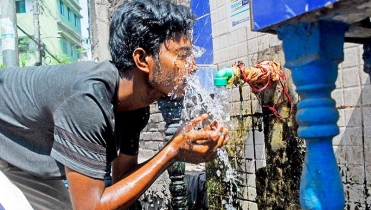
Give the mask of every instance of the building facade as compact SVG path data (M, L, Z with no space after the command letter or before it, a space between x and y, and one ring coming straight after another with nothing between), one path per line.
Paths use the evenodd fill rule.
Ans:
M81 7L79 4L79 0L38 0L39 7L39 16L40 46L42 61L42 65L50 65L55 64L77 62L79 58L83 58L83 44L85 40L82 36L81 29ZM36 48L36 43L34 40L35 29L34 24L33 0L16 0L15 2L17 17L17 24L19 59L20 66L31 66L35 65L35 59L34 52Z

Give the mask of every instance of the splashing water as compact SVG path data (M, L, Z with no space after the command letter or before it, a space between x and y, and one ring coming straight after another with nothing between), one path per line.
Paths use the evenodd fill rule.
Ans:
M228 93L227 89L223 88L218 88L217 92L214 98L211 97L210 92L202 88L199 79L197 75L190 75L187 79L187 85L185 89L184 106L186 112L185 117L186 120L189 120L199 116L204 113L208 113L209 117L209 121L214 121L218 122L227 126L229 125L230 117L229 113L226 109L228 103L227 101Z
M219 87L215 89L215 95L213 99L210 94L207 90L202 88L199 79L197 75L191 75L187 77L187 87L185 88L184 103L185 112L184 116L186 120L189 120L199 116L204 113L208 113L209 119L208 123L215 121L224 125L231 128L230 117L229 113L226 109L228 104L227 96L228 98L228 90L224 87ZM217 152L219 159L222 164L220 165L221 169L226 168L226 172L225 177L223 181L229 183L230 194L228 201L224 200L222 202L226 210L235 210L236 208L232 206L233 198L233 185L239 192L239 189L236 183L236 176L237 174L229 162L228 155L225 149L218 149ZM219 169L217 172L217 176L221 177L221 172Z

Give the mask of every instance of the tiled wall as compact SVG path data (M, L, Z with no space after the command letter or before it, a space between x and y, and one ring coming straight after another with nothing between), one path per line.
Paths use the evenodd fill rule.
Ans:
M333 91L332 96L336 101L336 105L339 111L340 117L338 124L340 128L340 134L334 138L333 143L341 173L344 186L347 209L369 209L371 206L371 198L369 193L371 180L371 170L370 163L371 151L370 149L371 135L370 119L371 113L370 76L363 71L363 61L362 59L363 49L362 45L347 43L344 46L345 59L339 66L339 73L337 78L335 91Z
M369 209L371 205L370 187L371 177L370 173L371 169L370 156L371 158L371 129L370 125L371 109L371 89L370 76L363 71L363 62L362 58L363 46L349 43L345 43L344 48L344 61L339 66L339 74L336 83L336 88L331 95L336 101L336 105L339 111L340 117L338 123L340 130L340 134L334 138L333 143L343 180L346 200L346 209ZM227 22L226 1L210 0L210 5L214 54L214 64L218 64L219 68L229 66L237 60L242 60L248 65L253 65L264 57L261 53L269 48L277 46L281 46L281 41L277 39L276 35L254 32L250 30L250 27L245 27L230 33L227 29ZM252 139L250 131L246 141L246 180L248 180L248 197L243 198L252 203L257 195L253 195L256 191L254 182L256 177L255 172L261 167L266 167L264 143L268 142L260 139L265 135L259 135L255 137L254 145ZM236 110L239 105L239 101L232 99L232 110ZM279 55L276 59L284 63L284 59L283 55ZM299 97L293 91L292 96L295 102ZM255 209L259 207L254 205L246 205L251 209ZM295 86L291 85L288 89L295 90ZM254 151L255 157L251 155ZM232 90L233 93L238 90ZM291 72L284 71L288 74Z
M344 61L339 66L339 73L336 83L336 88L332 94L340 114L338 124L340 128L340 134L334 138L333 143L344 185L347 209L370 209L371 205L370 187L371 179L370 173L371 169L371 128L370 124L371 110L371 85L369 75L363 72L363 65L362 56L363 50L361 45L346 43L344 47ZM242 209L266 209L260 206L262 202L270 202L263 199L272 199L260 195L262 183L261 171L269 168L275 168L275 165L271 165L277 148L285 154L289 154L285 149L288 143L287 139L279 139L275 134L269 135L269 131L263 129L280 129L281 123L275 127L274 119L266 120L262 119L264 112L256 99L255 95L251 94L248 86L243 87L243 108L241 109L240 93L238 88L230 88L229 108L232 116L232 122L236 125L231 131L231 135L240 136L242 141L236 143L235 147L228 149L240 148L230 152L238 157L238 161L233 162L242 181L238 184L242 192L237 196ZM281 48L281 42L276 35L252 32L249 26L238 29L232 32L228 31L226 0L209 0L209 16L211 23L213 58L213 64L217 65L219 69L231 66L235 61L242 60L248 66L256 64L260 59L271 59L284 64L284 57ZM163 133L165 124L156 104L151 106L152 112L150 123L141 135L142 140L140 154L142 160L148 159L158 151L163 145ZM287 83L294 103L301 99L295 92L295 87L292 83L289 70L284 69L288 79ZM147 191L153 194L160 192L164 199L168 199L168 190L164 188L159 189L155 187ZM298 198L284 201L289 205L284 209L289 209L292 201L292 206L297 205L299 193L292 188L292 193ZM243 122L246 129L243 133L238 130L238 118L241 114L245 116ZM283 175L273 180L266 180L268 184L273 183L288 182ZM167 186L168 178L165 172L157 185ZM210 194L208 199L223 199L218 194ZM220 209L222 206L212 206L211 209ZM264 122L271 123L272 127L265 126ZM294 121L287 121L286 123L293 126ZM303 145L297 144L299 152ZM281 194L287 193L281 189ZM291 208L297 210L297 206ZM265 170L269 173L273 171Z

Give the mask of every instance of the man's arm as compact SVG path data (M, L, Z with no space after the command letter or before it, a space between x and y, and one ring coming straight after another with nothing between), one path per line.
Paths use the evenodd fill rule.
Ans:
M66 167L66 173L70 191L71 200L75 209L116 209L120 207L127 208L131 206L139 197L153 182L157 177L176 161L181 160L186 162L199 163L213 160L216 156L216 149L226 144L226 136L229 131L222 126L214 125L202 130L197 131L189 129L206 120L207 115L192 121L180 132L157 154L152 158L145 162L131 168L127 164L125 167L130 168L127 172L114 172L114 183L112 186L105 188L104 181L92 178L79 173ZM114 163L117 167L121 161ZM123 155L119 158L125 158Z
M114 184L120 180L121 180L125 173L126 173L131 169L138 167L138 157L136 154L135 156L127 155L121 153L112 163L112 184Z
M175 162L174 155L170 148L165 148L151 159L143 163L133 167L126 172L126 176L121 179L109 187L105 188L104 181L86 176L66 167L65 166L70 191L71 199L75 210L76 209L116 209L120 207L124 209L130 207L139 197L167 167L168 167Z

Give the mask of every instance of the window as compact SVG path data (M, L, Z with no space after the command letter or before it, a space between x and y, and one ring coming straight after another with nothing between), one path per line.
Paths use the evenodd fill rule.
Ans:
M73 56L74 58L74 47L71 43L71 49L70 47L71 52L70 54L72 58Z
M25 2L25 0L17 0L15 3L16 9L16 13L26 13Z
M74 19L75 27L78 28L79 26L79 19L75 13L74 14Z
M67 7L67 13L68 21L71 21L71 11L69 7Z
M64 15L64 7L63 0L60 0L59 3L60 14L63 15Z
M63 39L62 40L62 49L63 53L67 54L68 52L67 46L67 42Z

